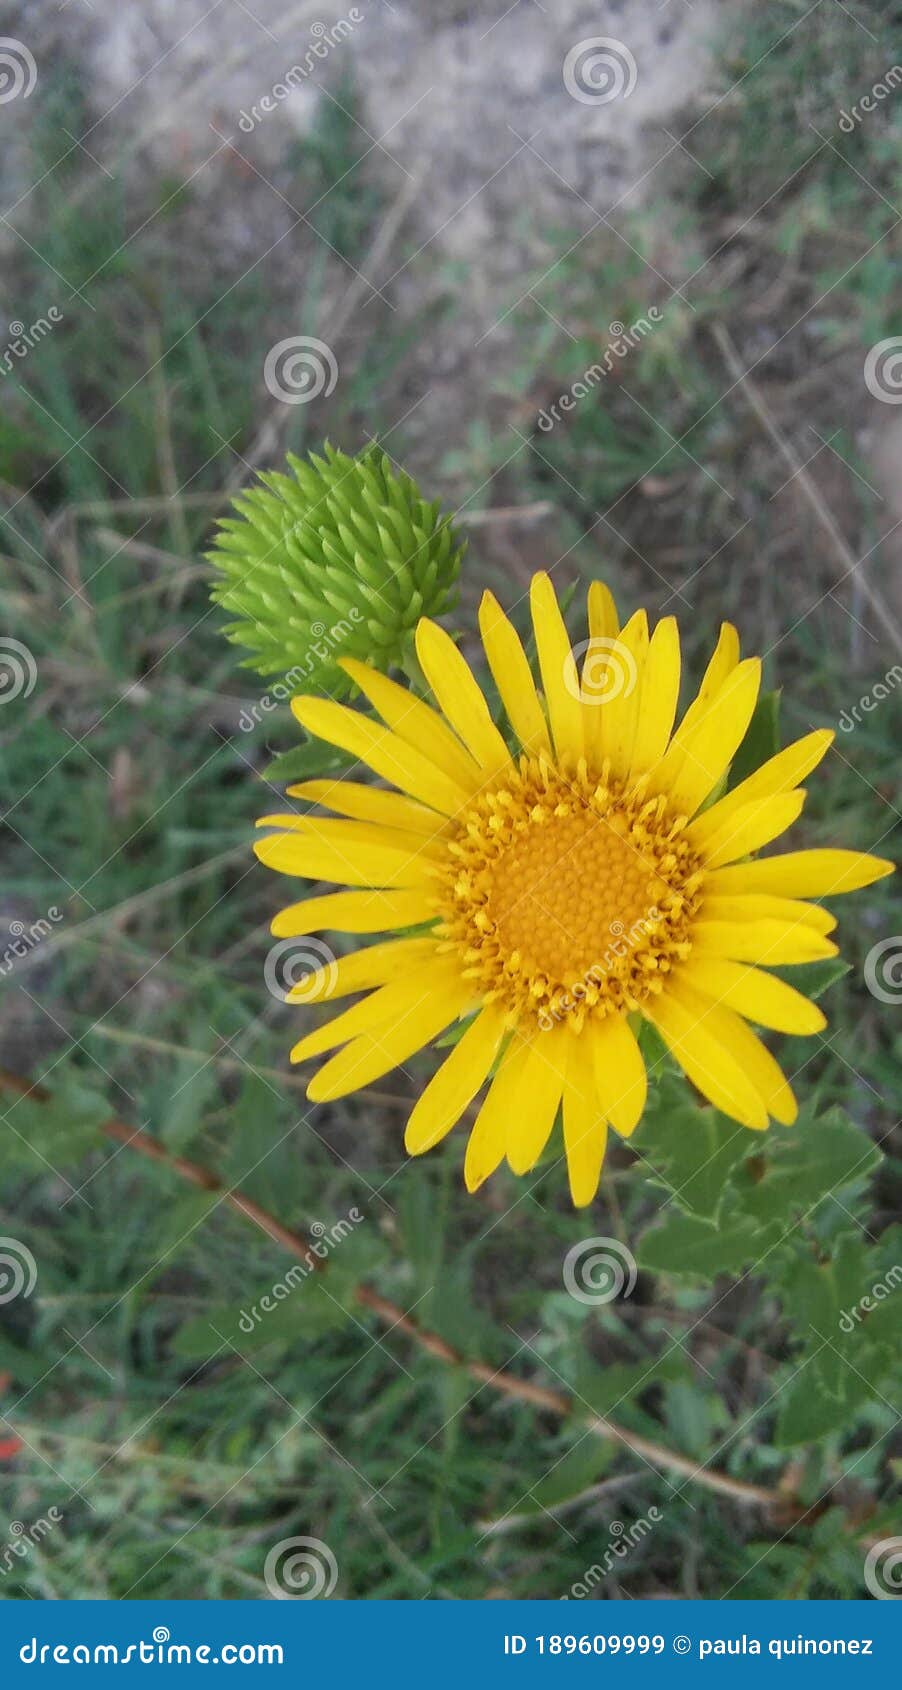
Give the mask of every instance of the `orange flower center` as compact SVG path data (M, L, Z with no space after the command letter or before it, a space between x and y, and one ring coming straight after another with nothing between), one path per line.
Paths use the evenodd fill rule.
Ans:
M517 1019L532 1018L544 1026L565 1018L580 1027L588 1011L598 1015L632 1010L660 987L673 962L688 954L690 927L702 875L683 835L685 824L668 813L665 799L636 792L626 796L613 781L584 772L566 779L543 760L523 759L520 770L474 800L459 817L441 897L444 936L462 949L466 972L477 982L486 998L504 1000Z

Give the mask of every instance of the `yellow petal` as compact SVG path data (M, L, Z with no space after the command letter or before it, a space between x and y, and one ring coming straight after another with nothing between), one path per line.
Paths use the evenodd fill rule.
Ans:
M434 903L424 891L406 891L365 890L332 893L306 899L285 908L274 917L270 928L275 937L295 937L326 930L353 933L368 933L414 926L435 918L436 910Z
M738 632L734 625L724 621L721 626L717 644L704 674L694 705L689 707L691 712L695 704L702 707L719 691L739 662L740 658L740 644Z
M698 921L692 927L692 956L699 953L772 966L809 962L829 958L838 954L837 945L807 925L794 920L789 922L765 919L747 923L740 928L733 923Z
M673 979L669 987L669 995L676 996L689 1014L698 1018L699 1025L709 1031L713 1039L729 1053L774 1117L784 1125L792 1124L798 1114L797 1104L791 1089L775 1059L745 1021L731 1010L712 1002L686 984L684 980Z
M797 787L820 762L828 749L834 736L830 730L818 730L801 738L771 758L708 809L699 821L699 837L702 842L705 837L723 831L732 816L736 815L749 803L790 791Z
M617 778L625 779L630 768L640 712L642 708L644 670L649 644L647 616L645 610L639 610L629 621L611 646L606 666L607 682L604 701L593 706L591 700L586 700L585 709L597 716L599 732L594 734L593 741L596 759L602 756L609 758L612 771Z
M419 1155L436 1145L457 1122L485 1081L496 1055L504 1031L505 1013L493 1004L479 1012L420 1096L410 1116L405 1133L405 1147L410 1155Z
M589 584L587 599L588 620L590 639L597 641L610 641L616 638L619 631L619 621L615 602L607 585L598 579Z
M512 1039L504 1055L471 1131L465 1156L464 1175L467 1191L474 1193L497 1168L504 1158L511 1103L511 1069L516 1077L515 1059L519 1048L517 1039Z
M420 964L435 954L435 939L427 936L410 939L390 939L333 959L312 970L286 993L286 1002L311 1004L331 1000L386 983L409 968Z
M546 572L539 572L532 577L530 592L531 608L543 690L554 743L558 755L578 759L584 752L583 715L579 679L569 638L551 581Z
M287 794L319 805L343 816L417 834L432 839L447 831L447 824L434 812L399 793L342 779L310 780L288 787Z
M309 733L341 748L363 761L380 776L443 815L453 815L466 804L470 793L454 781L423 754L409 745L396 734L358 712L328 700L303 696L292 699L291 710Z
M506 1150L508 1163L515 1173L524 1174L532 1169L541 1156L553 1127L563 1088L563 1070L566 1049L564 1028L558 1027L547 1032L535 1031L526 1039L515 1033L514 1046L503 1071L508 1099Z
M355 1038L321 1067L308 1084L307 1095L314 1102L333 1100L369 1084L403 1062L436 1037L460 1014L465 1005L467 993L462 983L457 991L440 990L424 995L410 1005L404 1015L376 1032Z
M531 754L550 753L551 745L546 718L537 694L531 669L517 632L503 612L494 595L486 590L480 604L479 621L486 657L508 719L524 750Z
M380 848L389 847L442 864L446 861L446 851L439 841L442 825L437 817L435 838L428 838L401 828L394 828L375 822L312 815L292 811L259 817L255 826L273 828L307 842L332 848L338 854L344 851L357 852L371 847Z
M751 1128L762 1129L768 1125L767 1110L763 1100L737 1060L702 1020L666 990L643 1007L643 1012L657 1027L669 1049L690 1080L708 1100L730 1117Z
M708 870L722 866L759 849L789 828L801 813L806 795L804 788L795 791L757 800L743 806L726 820L722 827L710 828L707 813L690 823L685 836L696 851L704 857Z
M637 777L654 767L664 755L672 732L679 696L681 665L678 625L674 617L666 617L658 623L651 637L642 679L642 687L630 769L631 777Z
M706 879L706 885L721 895L745 891L796 897L820 897L850 892L869 885L894 871L894 863L864 853L837 849L810 849L764 858L751 863L719 868Z
M435 885L435 862L414 846L402 847L392 844L362 843L358 841L299 834L292 830L272 835L254 844L254 851L260 861L279 872L301 878L342 882L349 886L387 888L429 888ZM334 827L357 825L333 823Z
M445 631L427 618L421 618L416 631L416 651L425 677L440 707L477 763L483 776L497 774L511 767L511 757L503 738L492 720L485 698L466 661Z
M764 894L748 893L729 895L707 895L707 888L699 913L702 920L723 923L734 923L738 926L757 920L777 920L790 924L799 923L823 935L833 932L838 921L831 912L816 904Z
M724 774L744 737L752 717L760 688L761 670L760 659L749 659L734 668L718 692L712 695L707 707L688 728L682 724L656 773L655 783L660 790L666 790L676 811L691 817Z
M592 1065L587 1062L584 1040L579 1034L569 1039L563 1095L563 1134L571 1196L575 1207L583 1207L591 1202L597 1190L604 1158L607 1136L607 1124L599 1108Z
M451 968L447 959L437 955L427 966L410 971L406 977L378 987L358 1002L299 1040L290 1052L291 1062L301 1062L362 1036L373 1036L394 1025L402 1024L418 1004L437 996L453 996L461 983L459 967Z
M689 984L708 998L718 1002L762 1026L790 1034L812 1035L826 1027L826 1018L819 1006L782 980L757 968L725 959L692 955L681 971Z
M630 1136L641 1118L647 1097L647 1072L637 1041L626 1019L619 1014L612 1014L599 1021L591 1021L586 1025L585 1034L590 1045L600 1104L605 1116L621 1136Z
M441 717L426 703L404 687L367 665L352 659L340 659L339 664L370 701L386 723L401 738L446 772L464 790L473 792L480 786L480 768Z

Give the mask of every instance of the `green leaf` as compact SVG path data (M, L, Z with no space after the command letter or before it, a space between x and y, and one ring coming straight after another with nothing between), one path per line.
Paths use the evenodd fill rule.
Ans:
M272 784L283 785L333 774L351 766L354 759L339 749L317 739L309 739L304 743L276 756L263 771L263 778Z
M745 736L734 758L730 773L729 784L731 790L780 750L779 722L780 694L779 688L760 696Z
M696 1217L675 1215L643 1236L638 1245L638 1264L648 1270L669 1274L693 1274L709 1280L720 1273L737 1273L764 1257L779 1233L777 1225L765 1227L752 1220L733 1220L721 1229L709 1221Z
M616 1443L590 1433L580 1439L532 1490L531 1499L517 1507L516 1513L549 1512L574 1499L594 1484L609 1468L617 1452Z
M760 1221L777 1221L783 1226L797 1213L808 1213L827 1195L864 1182L881 1162L881 1154L868 1137L852 1124L841 1110L835 1108L819 1118L803 1112L794 1127L781 1131L772 1128L760 1157L746 1163L735 1175L733 1184L739 1212Z
M220 1305L186 1323L175 1336L172 1347L176 1354L191 1359L236 1351L240 1354L252 1354L274 1345L287 1349L297 1345L299 1339L313 1339L344 1326L350 1317L345 1303L332 1286L327 1287L323 1276L306 1273L301 1263L288 1264L280 1279L270 1283L260 1290L249 1290L242 1306Z
M4 1125L4 1162L7 1167L33 1176L54 1173L79 1162L88 1152L106 1142L101 1127L113 1112L101 1092L85 1081L77 1069L61 1067L55 1071L53 1093L47 1101L42 1102L30 1097L16 1099L3 1096L2 1118Z
M770 970L810 999L816 1000L850 971L850 965L841 958L837 957L805 964L777 967Z
M670 1345L658 1358L634 1363L616 1363L603 1367L586 1355L580 1353L573 1368L574 1393L579 1403L588 1405L601 1417L620 1410L624 1404L665 1381L675 1382L688 1377L688 1362L677 1346Z
M655 1183L663 1187L684 1211L714 1220L718 1214L729 1177L750 1147L749 1132L709 1107L696 1107L685 1095L685 1087L678 1088L668 1081L663 1085L656 1105L643 1119L631 1144L643 1159L643 1167Z

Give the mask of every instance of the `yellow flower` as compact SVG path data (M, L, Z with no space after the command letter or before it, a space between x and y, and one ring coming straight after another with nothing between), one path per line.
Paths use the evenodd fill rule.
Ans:
M571 1194L577 1206L590 1202L598 1186L608 1125L628 1136L642 1117L648 1079L635 1030L649 1019L694 1085L721 1111L752 1129L795 1119L796 1103L786 1078L749 1023L794 1034L813 1034L826 1025L820 1008L761 966L807 962L835 955L832 915L810 899L863 887L891 871L892 864L859 852L817 849L751 860L798 818L806 795L799 785L820 761L834 736L826 730L805 735L723 796L724 777L749 725L760 688L760 660L740 661L737 631L725 623L697 695L674 732L680 679L680 645L674 618L662 619L650 635L644 610L620 629L610 592L594 582L588 594L589 639L572 650L551 582L544 572L532 580L531 599L541 691L514 628L489 592L478 615L486 657L519 750L511 752L469 667L447 633L427 618L417 625L417 653L437 709L363 663L346 660L347 673L382 719L314 696L294 699L293 712L309 732L357 757L396 791L343 780L310 780L288 790L344 818L289 814L265 817L261 825L279 829L255 846L262 862L288 875L355 888L306 899L281 912L272 929L281 939L329 929L352 933L401 932L325 965L288 995L308 1003L364 992L360 1000L293 1047L294 1062L335 1051L309 1082L311 1100L329 1100L368 1085L466 1017L465 1029L413 1107L404 1142L416 1156L446 1136L495 1070L468 1141L464 1179L474 1191L503 1161L525 1175L542 1155L561 1104Z

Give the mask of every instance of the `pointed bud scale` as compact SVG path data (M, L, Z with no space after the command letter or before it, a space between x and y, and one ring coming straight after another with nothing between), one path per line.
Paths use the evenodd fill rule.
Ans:
M307 690L322 690L337 698L352 690L349 679L338 666L338 658L356 657L384 671L401 666L412 648L413 631L420 616L437 617L450 607L464 545L437 503L424 501L415 482L375 445L353 458L326 445L322 456L288 457L289 473L268 472L234 501L234 514L221 521L209 558L219 573L211 597L236 618L222 630L228 639L248 649L242 665L264 676L285 675Z

